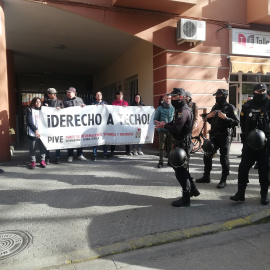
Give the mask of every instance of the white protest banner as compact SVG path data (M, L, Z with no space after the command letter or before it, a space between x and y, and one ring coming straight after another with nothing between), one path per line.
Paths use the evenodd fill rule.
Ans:
M153 120L155 111L153 107L147 106L138 107L136 106L130 106L126 107L107 105L101 106L91 105L83 107L77 106L58 110L50 107L42 106L40 114L40 120L38 125L38 129L41 135L41 139L47 150L75 148L102 145L115 145L138 144L152 143L154 135L154 125Z

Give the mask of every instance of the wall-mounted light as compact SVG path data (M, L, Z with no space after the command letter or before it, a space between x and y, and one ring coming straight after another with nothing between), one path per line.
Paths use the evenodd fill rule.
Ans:
M225 28L229 30L233 29L231 28L233 27L229 24L226 24L226 25L219 29L218 29L216 33Z

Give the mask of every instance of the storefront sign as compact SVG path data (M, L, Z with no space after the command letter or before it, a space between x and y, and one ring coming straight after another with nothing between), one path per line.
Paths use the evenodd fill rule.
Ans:
M244 55L261 56L265 56L270 57L270 32L264 32L248 30L238 29L232 29L231 32L231 38L230 42L231 48L230 53L233 54Z
M73 148L94 146L107 144L108 145L116 145L139 144L152 143L154 135L154 108L149 106L141 106L143 107L134 106L126 107L109 105L103 106L92 105L83 107L77 106L58 110L54 108L42 106L40 114L40 120L38 124L38 129L41 135L41 139L47 150Z

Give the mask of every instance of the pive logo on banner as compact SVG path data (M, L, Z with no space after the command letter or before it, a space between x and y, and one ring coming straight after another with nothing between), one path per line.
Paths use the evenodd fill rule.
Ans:
M270 33L268 32L264 32L248 30L240 29L232 29L232 42L231 46L232 50L231 53L234 54L261 56L270 56Z
M40 113L40 120L38 124L38 129L41 135L41 139L47 150L73 148L94 146L107 144L108 145L144 144L153 142L154 132L154 125L153 120L155 111L153 107L147 106L139 107L135 106L125 107L108 105L104 106L91 105L83 107L71 107L59 110L49 107L42 106Z

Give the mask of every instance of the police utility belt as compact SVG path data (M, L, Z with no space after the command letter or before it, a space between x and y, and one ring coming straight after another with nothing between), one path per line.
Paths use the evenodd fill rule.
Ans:
M220 131L214 131L210 130L209 132L210 136L228 136L232 134L232 129L228 128L226 130Z

